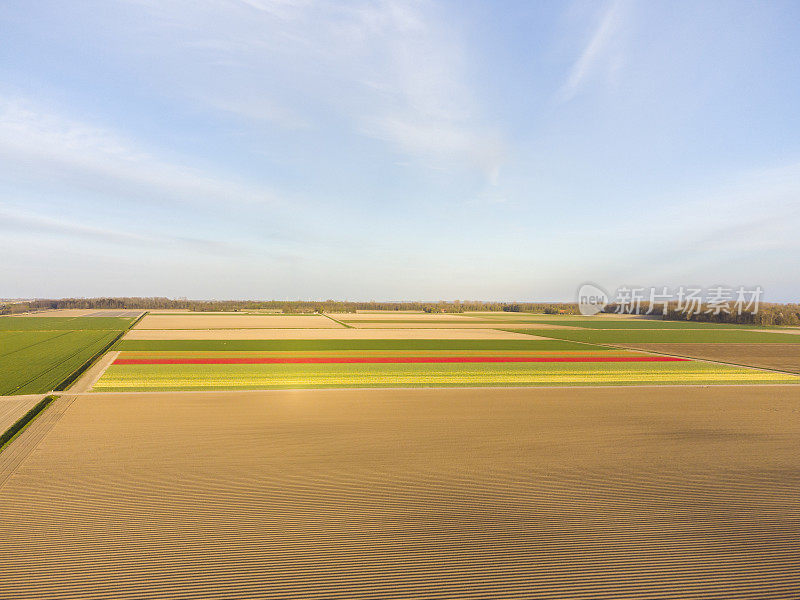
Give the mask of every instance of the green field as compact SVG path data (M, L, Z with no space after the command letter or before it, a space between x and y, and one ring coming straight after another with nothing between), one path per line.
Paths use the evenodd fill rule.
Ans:
M65 330L123 330L131 325L134 319L117 317L26 317L0 316L0 331L42 331Z
M590 349L585 345L563 340L527 340L521 339L499 340L448 340L444 339L378 340L323 340L122 340L114 345L114 350L135 351L298 351L379 350L505 350L509 351L524 350L583 350Z
M319 388L501 386L550 385L622 385L655 384L799 383L800 377L751 369L692 361L676 363L579 363L405 364L270 364L243 365L239 364L215 365L112 365L94 387L94 391L198 390Z
M31 317L0 317L0 395L45 393L54 389L110 343L132 323L132 319L96 317L89 318ZM74 329L66 328L68 322Z
M612 330L588 329L584 330L534 329L521 329L504 327L504 330L568 341L602 344L629 343L800 343L800 335L756 331L749 329L738 329L680 330Z
M753 325L726 324L720 323L707 323L687 321L671 321L651 319L621 319L615 320L607 318L583 319L572 319L564 318L557 321L550 319L515 321L515 323L534 323L544 325L559 325L592 329L635 329L680 330L714 330L721 329L725 330L734 329L759 329Z

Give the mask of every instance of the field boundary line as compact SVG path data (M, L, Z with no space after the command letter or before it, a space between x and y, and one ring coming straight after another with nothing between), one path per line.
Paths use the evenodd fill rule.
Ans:
M51 398L49 402L40 408L6 443L0 450L0 490L24 461L30 455L68 409L76 398L75 396L66 396L48 395L37 406L41 405L46 399Z
M341 325L346 328L355 328L355 327L336 319L325 313L321 313L322 315L323 316Z
M112 350L107 352L78 378L74 382L67 390L68 393L80 393L91 390L94 385L111 365L117 359L121 352Z
M612 348L647 353L657 354L665 356L685 358L700 362L707 362L705 363L733 366L755 370L794 376L800 378L800 374L790 371L766 367L761 367L727 361L700 358L678 353L671 353L654 350L644 350L640 348L627 347L608 344L607 347ZM725 345L723 342L721 345Z
M99 351L91 357L77 369L70 374L55 387L53 391L64 391L75 382L79 379L82 374L93 366L95 362L101 358L108 351L132 328L148 313L146 311L136 319L125 329L121 331Z
M39 401L27 411L8 428L4 432L0 433L0 453L39 413L45 410L48 405L58 398L53 395L47 395Z
M797 383L706 383L628 384L554 385L485 386L426 386L404 387L328 387L304 388L224 389L202 390L156 390L116 391L96 390L76 393L70 395L93 397L100 395L162 394L250 394L308 392L363 392L402 391L406 392L440 390L484 391L493 389L518 390L561 389L561 390L655 388L715 388L726 387L742 389L748 389L752 387L763 387L800 388L800 376Z
M622 350L626 350L643 353L657 354L667 356L686 358L690 359L694 361L720 365L733 366L760 371L778 373L784 375L789 375L800 378L800 374L793 372L765 367L761 367L731 362L693 357L682 354L669 353L626 346L610 343L590 342L570 340L578 344ZM715 342L725 346L726 342ZM561 338L547 338L555 340ZM759 385L757 384L746 384L749 385ZM732 342L736 344L742 342ZM783 384L774 384L777 385L785 385ZM788 385L796 385L794 384L785 384Z
M12 393L31 384L39 379L47 376L51 372L59 367L83 351L85 347L79 347L76 351L60 360L58 363L51 365L49 369L22 383L12 390L11 391ZM67 333L71 334L76 333L84 333L89 330L68 330ZM55 386L54 391L58 391L58 389L62 384L63 382ZM107 331L105 330L96 330L99 331Z

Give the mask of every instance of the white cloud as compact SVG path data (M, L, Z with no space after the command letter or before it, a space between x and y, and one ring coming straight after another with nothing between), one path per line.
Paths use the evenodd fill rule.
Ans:
M0 97L0 176L9 181L32 183L36 184L56 180L62 189L77 188L114 192L118 197L147 196L155 200L194 203L230 202L272 206L280 204L279 200L268 191L223 177L214 177L194 168L151 154L123 136L112 131L40 108L25 100L4 100Z
M571 100L598 72L605 68L606 73L611 73L619 66L620 58L619 51L614 42L620 31L622 25L624 13L623 0L611 0L604 9L592 35L577 60L573 63L565 82L557 94L557 99L563 102Z
M158 53L161 76L169 79L171 89L205 108L233 114L258 126L270 124L289 129L323 128L343 118L353 133L385 141L391 148L429 167L475 169L495 178L504 156L501 134L483 122L468 76L469 56L441 8L424 1L398 2L391 0L344 3L291 2L279 0L202 1L169 3L139 0L155 18L149 25L150 37L141 52Z
M371 24L369 45L382 44L385 60L370 76L369 83L384 99L375 110L361 118L361 131L368 135L391 142L401 151L421 159L435 167L448 167L455 163L481 170L491 179L496 179L504 154L504 146L500 134L481 124L472 91L465 82L465 52L456 38L419 4L385 3L365 20Z

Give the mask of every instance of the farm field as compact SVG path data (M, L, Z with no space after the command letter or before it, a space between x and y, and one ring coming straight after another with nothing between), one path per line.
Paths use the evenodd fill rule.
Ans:
M307 328L312 329L323 328L340 328L344 326L331 319L320 315L315 316L257 315L250 315L234 314L220 315L204 313L190 313L159 316L147 314L134 328L138 330L203 329L232 329Z
M122 331L132 323L133 319L99 317L71 318L49 317L0 317L0 395L45 393L52 390L118 337Z
M402 319L386 319L374 314L362 314L348 326L322 329L249 328L250 316L184 316L158 318L148 315L113 348L121 353L90 389L96 392L333 388L394 387L444 387L541 386L800 383L800 377L791 372L776 372L688 358L676 359L638 349L626 350L602 345L610 343L624 344L639 340L710 339L722 342L738 339L780 341L781 334L700 325L696 328L639 328L662 323L651 319L631 319L550 317L532 328L512 329L499 317L496 323L457 315L401 315ZM229 324L240 322L244 328L174 329L175 323L188 320ZM278 323L287 319L336 322L321 316L267 316L262 319ZM611 325L622 324L619 328L586 328L587 324Z
M22 395L16 396L0 397L0 435L8 429L20 418L38 402L43 397L40 395Z
M104 368L85 386L95 391L269 389L344 387L469 387L516 386L800 383L792 352L783 349L794 342L800 349L800 336L745 328L679 323L679 327L655 327L671 322L611 317L544 316L540 321L518 329L501 314L494 317L435 314L395 314L355 313L359 318L347 327L323 315L181 313L144 316L112 349L123 354L104 363ZM0 392L7 394L42 393L51 390L132 324L132 318L106 317L26 317L0 317L0 363L3 367ZM778 344L770 362L724 359L724 347L746 341L754 345ZM670 351L649 352L643 345L687 342L719 347L698 355L684 350L673 353L682 360L665 357Z
M109 317L138 318L146 311L140 310L110 309L50 309L20 314L17 316L46 317Z
M517 322L504 322L469 319L465 317L457 320L410 320L406 321L400 320L375 320L341 321L348 326L361 329L379 329L383 328L390 329L400 328L415 329L439 329L443 328L454 329L464 328L468 329L483 328L494 329L501 327L517 326ZM525 325L530 328L555 329L574 329L571 327L559 324L546 324L534 323Z
M392 387L424 387L576 385L694 384L749 383L797 383L797 376L656 356L551 356L545 357L495 356L333 357L200 357L195 355L191 357L117 358L93 389L99 391L195 390Z
M690 329L665 330L645 329L604 329L564 330L522 329L503 327L503 329L520 333L528 332L537 336L588 343L614 344L623 343L779 343L783 344L800 343L800 336L785 333L771 332L755 329L735 329L713 328L701 330Z
M132 318L106 317L45 317L27 316L23 317L9 316L0 316L0 331L44 331L85 330L113 330L120 331L126 329L135 320Z
M604 329L686 329L706 331L710 329L755 329L757 326L747 325L724 324L681 321L667 321L651 319L605 319L595 318L591 319L553 318L547 319L525 318L479 318L467 316L449 317L451 318L425 319L398 319L378 318L368 319L364 318L358 319L338 318L342 322L356 327L373 326L386 326L390 324L401 324L411 326L425 325L430 326L489 326L496 327L508 324L516 325L521 324L537 328L570 329L579 328Z
M672 321L649 319L624 319L600 318L582 319L565 318L557 320L558 324L572 328L601 329L670 330L693 330L698 331L742 329L749 330L759 328L752 325L726 324L722 323L709 323L686 321ZM534 323L546 327L552 327L555 320L538 319L534 320L519 320L514 322L529 324Z
M383 320L406 321L449 321L465 318L460 314L436 313L430 313L405 311L376 311L362 312L360 311L356 313L325 313L330 317L340 321L358 321Z
M132 329L126 333L124 340L258 340L283 339L333 339L338 340L361 339L460 339L469 340L492 339L531 339L531 335L486 328L464 328L458 329L426 328L423 332L418 329L361 329L340 327L342 328L312 329L227 329L166 330Z
M491 350L516 352L522 350L532 351L543 350L549 351L572 350L606 350L568 341L525 336L511 338L466 340L455 338L441 338L431 339L416 337L404 339L321 339L285 339L233 340L208 339L204 340L121 340L115 344L114 350L141 351L275 351L280 352L337 351L361 351L380 350L384 351L407 350L421 350L448 351L459 350L482 351Z
M629 344L625 346L641 350L737 364L800 373L800 344L702 344L698 343L683 344L655 343L653 344Z
M8 600L99 598L331 598L546 598L561 600L604 598L759 598L771 600L800 597L800 483L796 477L800 387L712 387L432 390L344 390L123 394L63 397L17 439L14 466L0 453L1 597Z

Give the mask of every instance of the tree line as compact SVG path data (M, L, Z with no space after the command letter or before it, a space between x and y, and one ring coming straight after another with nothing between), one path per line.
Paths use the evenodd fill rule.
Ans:
M800 304L794 303L783 304L775 303L761 303L755 313L745 311L740 314L734 310L727 312L723 311L717 312L715 308L704 304L699 305L696 311L689 313L679 309L676 303L669 303L665 313L662 306L655 307L652 316L666 320L673 320L716 323L722 323L765 326L800 326ZM604 312L609 313L618 312L619 306L615 304L609 304L604 308ZM645 315L649 310L649 303L641 302L640 313Z
M208 300L172 299L164 297L106 297L94 298L41 299L20 301L0 301L0 316L52 309L137 309L144 310L181 309L200 312L224 311L229 312L259 310L292 313L338 312L343 313L372 310L393 311L419 311L429 313L461 313L475 311L513 312L575 315L579 313L577 303L528 303L456 300L452 301L340 301L270 300L266 301L244 300ZM688 314L678 309L677 304L669 304L664 315L662 305L655 308L652 316L668 320L684 320L704 322L743 324L763 326L800 326L800 304L761 303L757 313L716 312L710 307L701 304L698 312ZM619 306L610 303L603 311L608 313L618 312ZM646 313L649 309L648 302L641 302L640 313Z
M533 312L551 314L575 314L579 311L576 303L519 303L455 300L451 301L347 301L327 300L323 301L283 300L258 301L252 300L205 300L173 299L162 297L106 297L95 298L38 299L34 300L0 302L0 314L12 314L53 309L138 309L149 310L180 309L202 312L223 311L230 312L254 310L277 311L288 313L338 312L344 313L369 310L396 311L420 311L428 313L458 313L477 311Z

